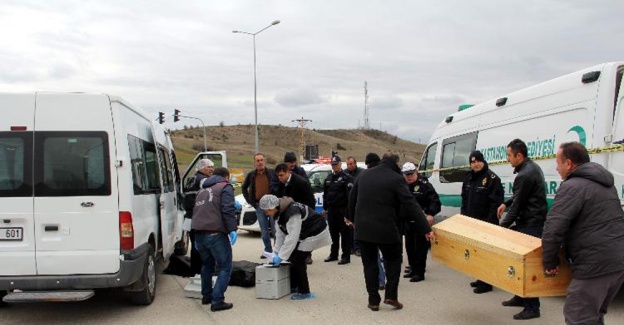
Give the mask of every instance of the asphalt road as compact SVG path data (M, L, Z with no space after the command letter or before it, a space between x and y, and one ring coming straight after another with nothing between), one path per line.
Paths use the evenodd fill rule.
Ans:
M305 301L291 301L288 296L278 300L256 300L254 288L229 287L226 293L226 301L235 303L232 310L213 313L197 299L185 298L183 290L189 279L159 273L157 280L157 295L153 305L143 307L129 305L122 295L114 291L98 292L95 297L83 302L14 304L0 308L0 325L17 324L137 324L278 324L458 324L563 324L563 297L542 299L541 318L525 321L515 321L511 317L522 309L517 307L502 307L500 302L511 297L509 293L496 289L492 292L480 295L474 294L469 286L471 278L430 260L427 268L426 281L414 283L401 279L399 290L399 299L406 306L401 310L394 310L390 307L382 304L380 312L373 312L368 309L361 260L353 255L351 264L340 266L335 263L323 263L323 259L328 255L329 249L325 248L314 252L314 264L308 268L311 288L317 295L317 299ZM259 236L241 231L234 249L234 260L247 260L258 262L262 247ZM606 319L607 324L624 324L624 289L620 294L612 304Z

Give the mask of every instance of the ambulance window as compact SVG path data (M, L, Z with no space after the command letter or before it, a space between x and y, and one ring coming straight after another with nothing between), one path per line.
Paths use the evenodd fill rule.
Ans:
M440 181L444 183L457 182L463 182L466 174L470 169L468 159L470 152L475 149L477 134L476 132L474 133L468 134L444 140L443 143L442 162L440 168Z
M32 132L0 132L0 197L27 197L32 196L32 163Z
M431 177L431 170L433 169L437 150L437 142L430 145L425 151L423 155L420 163L418 169L421 174L426 177Z
M37 162L34 166L35 176L35 196L106 196L111 194L110 169L108 142L108 136L106 132L36 132L35 137L35 157L38 157Z

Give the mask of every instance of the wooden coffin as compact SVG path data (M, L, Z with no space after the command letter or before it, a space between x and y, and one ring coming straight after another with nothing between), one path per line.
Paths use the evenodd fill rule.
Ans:
M432 255L435 259L456 270L491 284L496 287L523 297L564 296L568 285L571 279L571 274L568 266L562 257L558 276L545 277L542 261L541 239L458 214L433 226L437 242L432 245Z

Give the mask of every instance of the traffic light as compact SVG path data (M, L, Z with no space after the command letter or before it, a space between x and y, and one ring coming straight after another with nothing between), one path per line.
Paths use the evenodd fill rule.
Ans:
M174 109L174 122L178 122L180 119L180 115L179 117L180 110L176 109Z
M163 112L159 112L159 115L158 120L160 124L163 124L165 119L164 114Z

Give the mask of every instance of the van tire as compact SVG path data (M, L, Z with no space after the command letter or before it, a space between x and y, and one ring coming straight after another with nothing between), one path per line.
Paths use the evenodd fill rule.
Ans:
M156 262L154 254L154 248L149 244L148 253L141 278L138 280L139 284L142 289L140 291L132 292L130 294L132 304L137 305L150 305L153 301L155 297L156 289Z
M174 251L173 253L174 255L183 256L187 254L189 246L190 238L189 240L190 235L188 231L183 231L182 236L182 237L179 241L175 243Z

